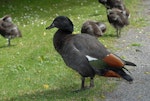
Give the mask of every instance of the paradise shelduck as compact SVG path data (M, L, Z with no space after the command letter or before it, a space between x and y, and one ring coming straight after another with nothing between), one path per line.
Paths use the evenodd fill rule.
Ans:
M106 25L104 23L90 20L88 20L84 22L81 28L81 33L89 34L98 38L99 37L100 37L105 33L106 29Z
M114 26L113 27L116 29L117 35L117 37L120 37L121 33L121 29L125 26L129 25L129 22L127 17L123 14L122 10L115 8L111 9L108 9L107 12L107 17L110 24Z
M81 75L82 79L81 85L81 89L84 89L85 87L85 79L86 77L90 77L90 86L88 87L93 87L94 85L94 77L96 74L101 76L110 77L115 77L120 78L120 77L130 82L134 81L133 80L133 78L123 70L128 70L123 66L127 65L132 66L136 66L134 63L127 61L124 60L115 55L107 50L104 46L104 45L99 42L97 38L92 36L88 34L72 34L73 30L73 24L71 20L68 17L64 16L59 16L55 18L51 25L46 28L46 29L50 29L55 27L58 28L58 29L55 34L53 39L53 43L56 50L61 56L68 67L69 67L76 71Z
M22 37L22 35L20 31L16 25L14 23L13 25L12 18L8 15L5 16L0 19L0 33L3 37L8 39L8 46L10 46L11 42L10 44L10 40L16 37Z

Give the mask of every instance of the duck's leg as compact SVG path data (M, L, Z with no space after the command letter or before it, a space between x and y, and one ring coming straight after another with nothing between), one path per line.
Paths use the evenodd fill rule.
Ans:
M117 37L119 38L119 30L120 29L116 28Z
M10 38L6 39L8 40L8 46L12 45L10 43Z
M120 38L121 36L121 29L118 29L118 34Z
M77 93L81 91L85 90L85 77L81 77L81 88L77 90L73 91L73 92Z
M85 87L85 77L81 77L81 89L84 89Z
M73 92L77 92L76 93L80 91L82 91L88 89L92 87L94 87L94 77L91 77L90 80L90 86L89 87L85 87L85 77L81 77L81 89L73 91Z
M119 38L121 35L121 28L116 28L117 37Z
M90 79L90 87L94 87L94 78L92 76Z

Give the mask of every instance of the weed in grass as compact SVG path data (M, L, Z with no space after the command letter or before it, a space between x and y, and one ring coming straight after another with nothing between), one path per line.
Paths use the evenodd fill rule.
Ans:
M136 46L138 47L143 46L141 44L137 43L132 43L131 46Z

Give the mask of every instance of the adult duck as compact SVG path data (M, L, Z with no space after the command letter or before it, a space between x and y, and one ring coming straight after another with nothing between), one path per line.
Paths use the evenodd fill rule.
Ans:
M115 77L120 78L120 77L130 82L134 81L133 80L133 78L123 70L126 70L125 68L124 65L137 66L133 63L128 61L126 61L113 54L106 49L103 44L100 43L97 39L97 38L87 34L72 34L73 30L73 24L71 20L68 17L64 16L59 16L55 18L51 25L46 28L46 29L50 29L55 27L58 28L58 29L55 34L53 40L54 46L57 52L60 54L64 61L67 66L78 72L81 76L82 77L81 81L81 89L84 89L85 87L85 78L90 77L90 86L88 87L93 87L94 85L94 78L96 74L101 76L110 77Z

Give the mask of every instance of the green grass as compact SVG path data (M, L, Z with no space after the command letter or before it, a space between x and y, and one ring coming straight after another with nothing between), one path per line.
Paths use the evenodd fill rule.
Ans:
M131 46L136 46L138 47L143 46L139 43L132 43Z
M52 41L53 35L57 29L46 31L45 29L53 20L56 16L61 15L65 15L69 17L74 23L74 33L79 33L82 23L88 19L100 21L103 21L108 27L106 34L100 40L104 45L110 49L114 48L113 44L116 38L114 29L108 22L106 16L106 11L104 7L96 1L90 0L42 0L44 1L36 0L1 0L1 4L0 15L1 17L7 14L11 15L13 17L13 21L18 25L22 33L23 37L12 40L13 46L9 47L3 47L6 46L6 40L2 37L0 37L0 100L3 101L57 101L90 101L101 100L105 99L105 93L111 91L115 87L116 83L109 79L109 83L106 78L98 77L96 75L95 82L95 88L77 93L71 92L80 88L80 76L74 71L66 66L61 58L58 54L54 49ZM137 24L144 19L139 16L135 16L135 10L133 10L137 4L137 0L125 0L128 8L131 9L132 15L136 20L131 19L131 23L130 27L137 27L142 26ZM87 79L87 85L89 82ZM124 29L127 30L129 27Z

